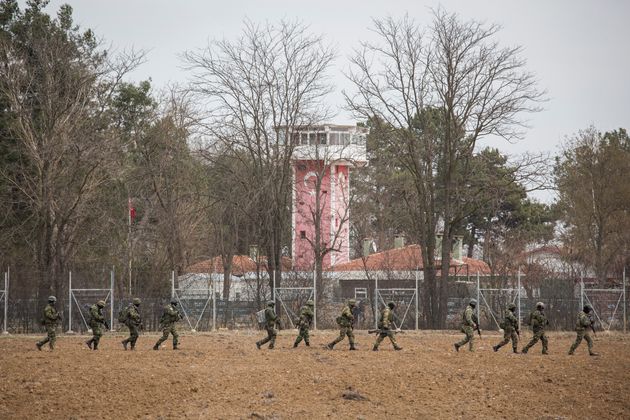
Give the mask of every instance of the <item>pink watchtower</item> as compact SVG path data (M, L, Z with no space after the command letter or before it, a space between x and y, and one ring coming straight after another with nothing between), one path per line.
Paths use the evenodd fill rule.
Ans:
M323 266L327 267L344 262L349 261L349 207L351 168L367 165L366 146L367 128L345 125L322 125L292 130L291 139L294 145L293 160L292 231L292 256L294 269L303 270L312 270L315 261L312 243L315 238L316 220L319 214L322 247L333 248L324 258Z

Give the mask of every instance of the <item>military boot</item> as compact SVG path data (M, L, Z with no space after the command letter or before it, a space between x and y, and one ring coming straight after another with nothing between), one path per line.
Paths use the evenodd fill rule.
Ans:
M259 351L261 349L261 345L260 342L256 342L256 346Z
M174 345L173 348L173 350L179 350L178 346L176 345Z
M305 341L305 345L308 347L310 347L310 342L309 341Z
M513 349L513 353L515 354L519 354L518 350L515 346Z
M378 346L376 345L374 345L372 349L372 351L378 351Z
M594 352L590 352L589 355L592 356L599 356L599 354Z
M459 351L460 346L456 343L455 345L454 343L454 347L456 351L456 352L460 352Z
M332 350L333 350L333 349L335 345L334 341L333 343L329 343L326 347L327 349Z
M394 346L394 350L399 351L403 350L403 348L399 346Z
M85 342L85 343L91 351L92 349L93 339L91 339Z
M152 349L157 351L158 349L159 351L159 345L156 343L153 347Z
M351 343L350 346L349 350L352 351L354 351L358 349L356 348L354 343Z
M497 352L499 349L499 347L495 345L495 346L492 347L494 352Z
M122 341L121 342L122 346L123 344L124 350L128 350L127 349L128 340L124 340ZM133 350L133 345L132 348Z
M98 350L98 342L94 341L96 342L93 342L93 347L92 345L94 351Z
M298 342L294 342L293 347L293 348L297 348L298 346Z
M39 351L41 351L41 349L42 345L38 342L37 341L36 346Z

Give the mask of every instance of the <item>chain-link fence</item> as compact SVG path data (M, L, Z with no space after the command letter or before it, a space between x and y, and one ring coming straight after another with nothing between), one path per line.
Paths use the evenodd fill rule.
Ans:
M263 308L266 301L275 297L277 311L285 328L290 328L298 318L300 309L308 299L316 300L316 326L320 329L337 329L336 320L348 299L355 299L355 329L373 328L381 310L387 302L394 300L400 327L404 329L426 328L425 313L426 291L423 283L412 276L392 282L355 279L341 279L331 283L324 293L316 294L311 276L287 275L274 292L271 282L264 278L234 278L227 291L222 283L208 276L197 283L168 271L137 272L130 295L127 281L110 268L78 268L57 274L54 281L49 281L49 275L24 267L11 267L0 279L2 290L4 275L9 280L5 296L0 296L0 327L6 323L8 333L40 333L42 313L50 294L57 295L57 308L62 314L61 331L88 332L89 307L101 299L107 302L103 312L115 331L125 328L118 323L118 312L131 303L133 296L142 299L140 309L145 330L157 331L163 310L175 295L185 316L179 327L183 329L206 331L222 328L235 329L257 329L256 312ZM545 302L551 330L574 330L577 313L586 302L595 308L594 317L599 329L623 330L627 322L628 304L625 297L623 279L611 280L605 285L597 285L574 278L547 278L534 281L516 276L456 277L448 279L445 328L458 329L466 306L472 298L477 299L481 329L496 331L508 304L515 303L523 323L539 301Z

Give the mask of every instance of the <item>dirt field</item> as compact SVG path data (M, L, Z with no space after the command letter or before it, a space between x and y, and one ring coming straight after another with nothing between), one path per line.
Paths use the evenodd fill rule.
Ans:
M476 353L454 352L452 344L461 335L426 332L398 335L403 351L395 353L386 340L378 353L370 351L374 339L365 332L356 332L360 351L349 352L347 342L342 342L331 352L321 346L333 338L334 332L313 332L311 348L291 349L294 331L282 331L275 350L257 350L254 343L263 334L256 332L227 332L181 337L181 351L172 351L170 344L158 352L150 350L157 336L142 335L136 352L122 351L121 335L105 335L101 342L102 351L92 352L83 345L86 337L60 337L55 352L35 350L36 337L12 336L0 338L0 418L339 418L343 419L372 418L583 418L612 419L630 418L630 336L600 334L595 347L602 357L589 357L584 343L573 358L565 354L572 340L571 334L551 334L549 356L541 356L539 343L528 355L513 355L507 346L495 355L490 347L500 339L498 335L486 335L478 344Z

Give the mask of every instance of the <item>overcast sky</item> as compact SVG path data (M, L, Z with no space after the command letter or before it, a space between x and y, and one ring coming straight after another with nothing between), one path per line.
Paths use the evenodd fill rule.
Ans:
M529 70L536 73L540 81L540 87L548 91L548 102L544 104L544 111L528 117L530 127L524 139L513 145L490 139L485 142L498 147L506 153L515 154L530 150L556 152L564 138L591 124L603 131L621 127L630 128L630 23L630 1L419 1L348 1L344 0L330 1L251 1L229 0L214 1L118 0L83 0L61 1L54 0L48 8L54 14L61 3L73 5L76 22L85 28L91 28L117 49L134 48L149 51L147 61L133 75L134 80L152 79L154 87L159 88L170 82L185 83L188 75L181 68L180 54L184 51L204 47L210 39L235 38L241 33L243 19L275 22L282 18L297 18L310 25L313 32L322 34L336 47L339 54L333 74L338 91L330 97L331 105L342 106L341 90L349 86L340 72L348 66L347 58L360 41L374 37L369 30L372 18L408 14L422 24L430 23L431 8L442 6L449 12L456 12L466 19L474 19L503 25L497 39L504 46L522 45ZM334 122L349 122L349 116L342 111Z

